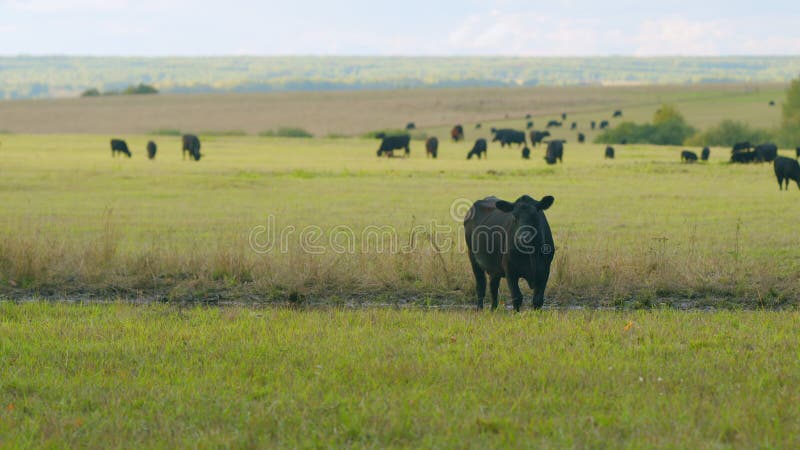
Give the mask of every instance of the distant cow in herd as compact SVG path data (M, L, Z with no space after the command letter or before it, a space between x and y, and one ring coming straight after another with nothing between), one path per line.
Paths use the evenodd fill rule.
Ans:
M467 159L471 159L473 156L477 156L478 160L482 158L482 156L488 157L487 148L487 141L482 138L476 140L473 147L467 155Z
M701 152L701 160L704 161L708 161L710 154L710 148L708 147L704 147Z
M454 142L458 142L462 140L464 140L464 133L463 126L459 124L456 124L451 130L451 138ZM480 128L480 124L475 128Z
M378 133L375 138L382 139L381 144L377 152L378 157L385 155L388 157L394 157L394 150L404 149L404 156L410 156L410 135L406 134L398 135L388 135L385 133Z
M190 159L194 159L195 161L199 161L202 156L200 152L201 145L199 139L196 135L188 134L182 136L182 155L185 160L186 154L187 152L190 156Z
M562 122L555 120L551 120L547 123L546 128L560 127L562 126Z
M501 147L509 146L512 144L523 145L526 143L525 132L517 130L509 129L498 129L492 128L492 132L494 135L492 142L500 142Z
M438 139L435 137L431 137L426 140L426 156L436 159L438 155Z
M148 159L152 160L155 159L157 148L156 144L152 141L148 141L146 148L148 157Z
M615 110L612 116L613 117L615 118L622 117L622 114L623 116L622 110Z
M531 130L530 135L531 144L535 147L540 143L542 143L544 139L550 136L551 135L549 131L532 131Z
M123 154L130 158L132 155L125 141L120 139L111 139L110 143L111 147L112 157L115 157L117 153Z
M582 144L585 143L585 137L584 133L580 133L580 131L577 136L577 141Z
M681 153L681 161L687 163L693 163L697 161L698 159L697 154L691 151L687 150L683 150Z
M604 158L607 159L614 159L615 157L615 149L611 146L607 146L605 149Z
M563 140L554 140L549 142L546 152L545 161L550 165L554 164L558 161L563 163Z
M609 127L609 121L607 120L602 120L599 125L599 129L605 129Z
M531 151L530 150L526 145L522 150L521 154L522 158L526 160L530 159L530 155Z

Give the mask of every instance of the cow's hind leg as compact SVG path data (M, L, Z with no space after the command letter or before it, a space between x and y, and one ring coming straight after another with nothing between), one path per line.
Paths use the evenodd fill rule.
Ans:
M469 257L476 283L477 309L483 309L486 289L486 277L484 271L479 267L472 254L470 253Z
M502 277L498 275L492 275L490 281L490 291L492 298L492 310L495 310L498 306L499 285Z

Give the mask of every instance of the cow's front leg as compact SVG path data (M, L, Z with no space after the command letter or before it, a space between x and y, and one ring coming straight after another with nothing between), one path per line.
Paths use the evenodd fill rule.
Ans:
M515 311L519 312L523 301L523 296L518 285L519 277L515 275L509 275L507 278L508 287L511 293L513 305Z

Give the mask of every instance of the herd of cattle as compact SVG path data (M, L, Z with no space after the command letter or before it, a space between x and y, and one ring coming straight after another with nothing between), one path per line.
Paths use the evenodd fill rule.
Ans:
M501 148L515 144L522 147L521 152L522 159L530 159L531 151L527 145L528 139L534 148L542 144L547 144L544 159L549 164L555 164L563 161L564 145L567 141L562 139L547 139L552 135L548 129L562 127L567 118L567 113L561 113L561 120L552 120L548 121L544 130L533 130L534 124L529 113L525 116L528 132L510 128L491 128L492 142L500 143ZM385 133L378 133L375 137L382 140L377 152L377 156L395 157L395 150L403 150L403 157L410 156L410 135L406 134L389 135ZM480 138L474 142L472 147L467 153L467 159L474 157L481 159L487 157L488 143L486 139ZM439 140L435 137L430 137L425 141L426 155L435 159L438 155ZM465 140L464 127L460 124L456 124L451 130L450 135L453 142L459 142ZM592 130L609 128L610 124L608 120L596 121L592 120L589 125ZM614 148L609 146L605 150L604 156L608 159L613 159L615 154ZM586 135L581 132L577 132L577 143L585 143ZM409 122L406 126L407 131L416 129L415 122ZM612 118L622 117L622 110L617 110L612 113ZM578 129L578 123L573 121L570 126L570 130ZM482 129L482 123L476 123L475 129Z
M190 134L182 135L182 155L185 160L187 152L190 158L198 162L201 158L199 138L195 135ZM126 142L120 139L111 139L111 145L112 157L115 157L119 153L130 158L132 154ZM155 142L149 141L146 146L147 155L150 160L155 159L157 151L157 146Z

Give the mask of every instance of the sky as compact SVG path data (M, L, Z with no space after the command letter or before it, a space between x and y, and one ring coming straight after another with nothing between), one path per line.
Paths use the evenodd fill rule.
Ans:
M551 0L547 1L517 0L399 0L391 2L360 0L209 1L165 0L0 0L0 55L87 55L110 56L294 55L449 56L466 55L541 56L604 56L608 55L667 56L800 55L800 1L681 0L651 4L646 0Z

